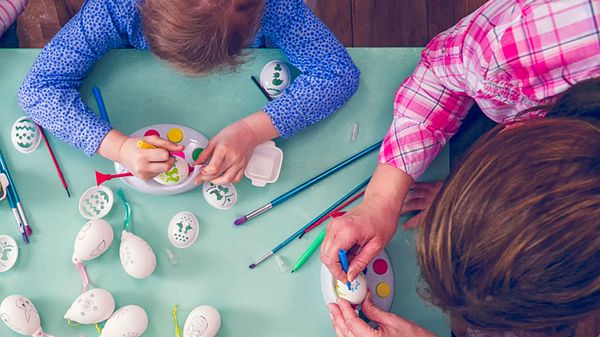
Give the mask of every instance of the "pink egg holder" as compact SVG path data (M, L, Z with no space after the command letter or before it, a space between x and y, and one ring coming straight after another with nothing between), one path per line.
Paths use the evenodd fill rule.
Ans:
M180 141L175 143L185 146L185 150L174 154L185 160L190 169L190 174L184 181L176 185L163 185L153 180L144 181L135 177L125 177L121 179L128 186L142 193L157 195L171 195L184 193L193 189L199 186L194 183L195 178L200 174L199 167L193 165L194 150L203 149L207 146L209 141L203 134L196 130L182 125L174 124L156 124L141 129L131 134L130 137L140 137L155 135L168 140L169 131L174 129L182 132L184 138ZM127 172L127 169L117 163L114 164L116 173L122 173Z
M394 296L395 278L391 262L386 252L382 250L367 267L364 272L367 282L374 304L382 310L389 312L392 306ZM332 275L324 264L322 264L320 273L322 294L326 304L335 303L337 299L337 295L335 289Z

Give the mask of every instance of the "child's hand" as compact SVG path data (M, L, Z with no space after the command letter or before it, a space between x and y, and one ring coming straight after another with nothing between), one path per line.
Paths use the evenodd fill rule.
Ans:
M159 137L155 136L143 137L144 141L157 147L156 149L143 149L138 147L137 142L141 139L128 137L122 144L119 150L118 161L137 177L144 180L150 179L160 174L168 171L174 164L174 158L170 155L169 151L183 151L183 145L177 145Z
M412 186L405 200L401 215L403 215L413 211L421 211L421 212L405 222L403 225L403 229L410 229L418 226L423 219L424 211L428 209L439 192L445 181L436 181L434 182L415 182Z
M255 147L260 144L279 135L276 130L267 114L263 112L257 112L245 118L230 125L224 129L218 134L212 138L208 145L194 163L196 165L208 163L205 167L201 169L201 173L196 179L197 184L209 180L216 185L220 185L233 182L238 182L243 178L245 169L251 157Z
M338 337L390 337L394 336L413 337L436 337L436 335L426 330L414 322L409 321L391 313L385 312L376 307L371 298L371 294L369 293L362 304L362 311L367 318L378 323L378 328L374 329L362 320L348 302L342 299L338 299L338 304L329 304L329 308L335 332Z

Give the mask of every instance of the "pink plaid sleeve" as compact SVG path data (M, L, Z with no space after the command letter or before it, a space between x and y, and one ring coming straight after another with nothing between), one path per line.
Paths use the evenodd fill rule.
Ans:
M379 163L388 164L403 170L415 180L421 175L443 147L451 136L455 134L473 102L471 98L462 92L451 91L441 83L438 77L434 74L426 60L421 60L413 74L403 82L396 94L394 108L394 119L382 144L378 159Z
M21 13L24 9L27 1L25 0L0 0L0 35L2 35L12 24Z

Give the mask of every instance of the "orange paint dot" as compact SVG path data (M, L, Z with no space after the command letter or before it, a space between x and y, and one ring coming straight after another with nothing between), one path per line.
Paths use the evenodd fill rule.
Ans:
M167 137L171 142L178 143L182 141L183 139L183 131L178 128L173 128L168 131Z
M391 294L391 288L389 284L385 282L381 282L377 284L376 289L376 294L381 298L386 298L390 296Z

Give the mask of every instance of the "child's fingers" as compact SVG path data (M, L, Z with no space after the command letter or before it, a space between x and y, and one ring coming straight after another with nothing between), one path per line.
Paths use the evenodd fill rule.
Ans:
M196 165L205 164L212 156L216 146L217 142L211 141L207 146L201 153L197 159L198 160L194 161L194 165Z
M403 229L406 230L414 228L420 225L424 217L424 213L422 212L421 212L410 219L403 224Z
M235 177L238 175L239 169L236 165L227 169L226 170L222 175L210 181L216 185L222 185L234 182Z
M431 200L425 199L407 199L404 204L402 208L401 213L402 215L413 211L420 211L428 208L431 204Z
M150 162L164 162L168 161L171 157L170 153L166 150L162 148L158 148L156 149L144 149L140 151L142 151L142 155L144 159Z
M201 169L202 174L208 176L219 176L223 171L223 165L225 161L225 157L226 155L225 151L220 151L216 149L213 154L208 165L207 165Z
M185 148L181 145L178 145L167 140L159 137L157 136L149 136L144 138L144 142L145 141L150 144L168 151L181 151Z

